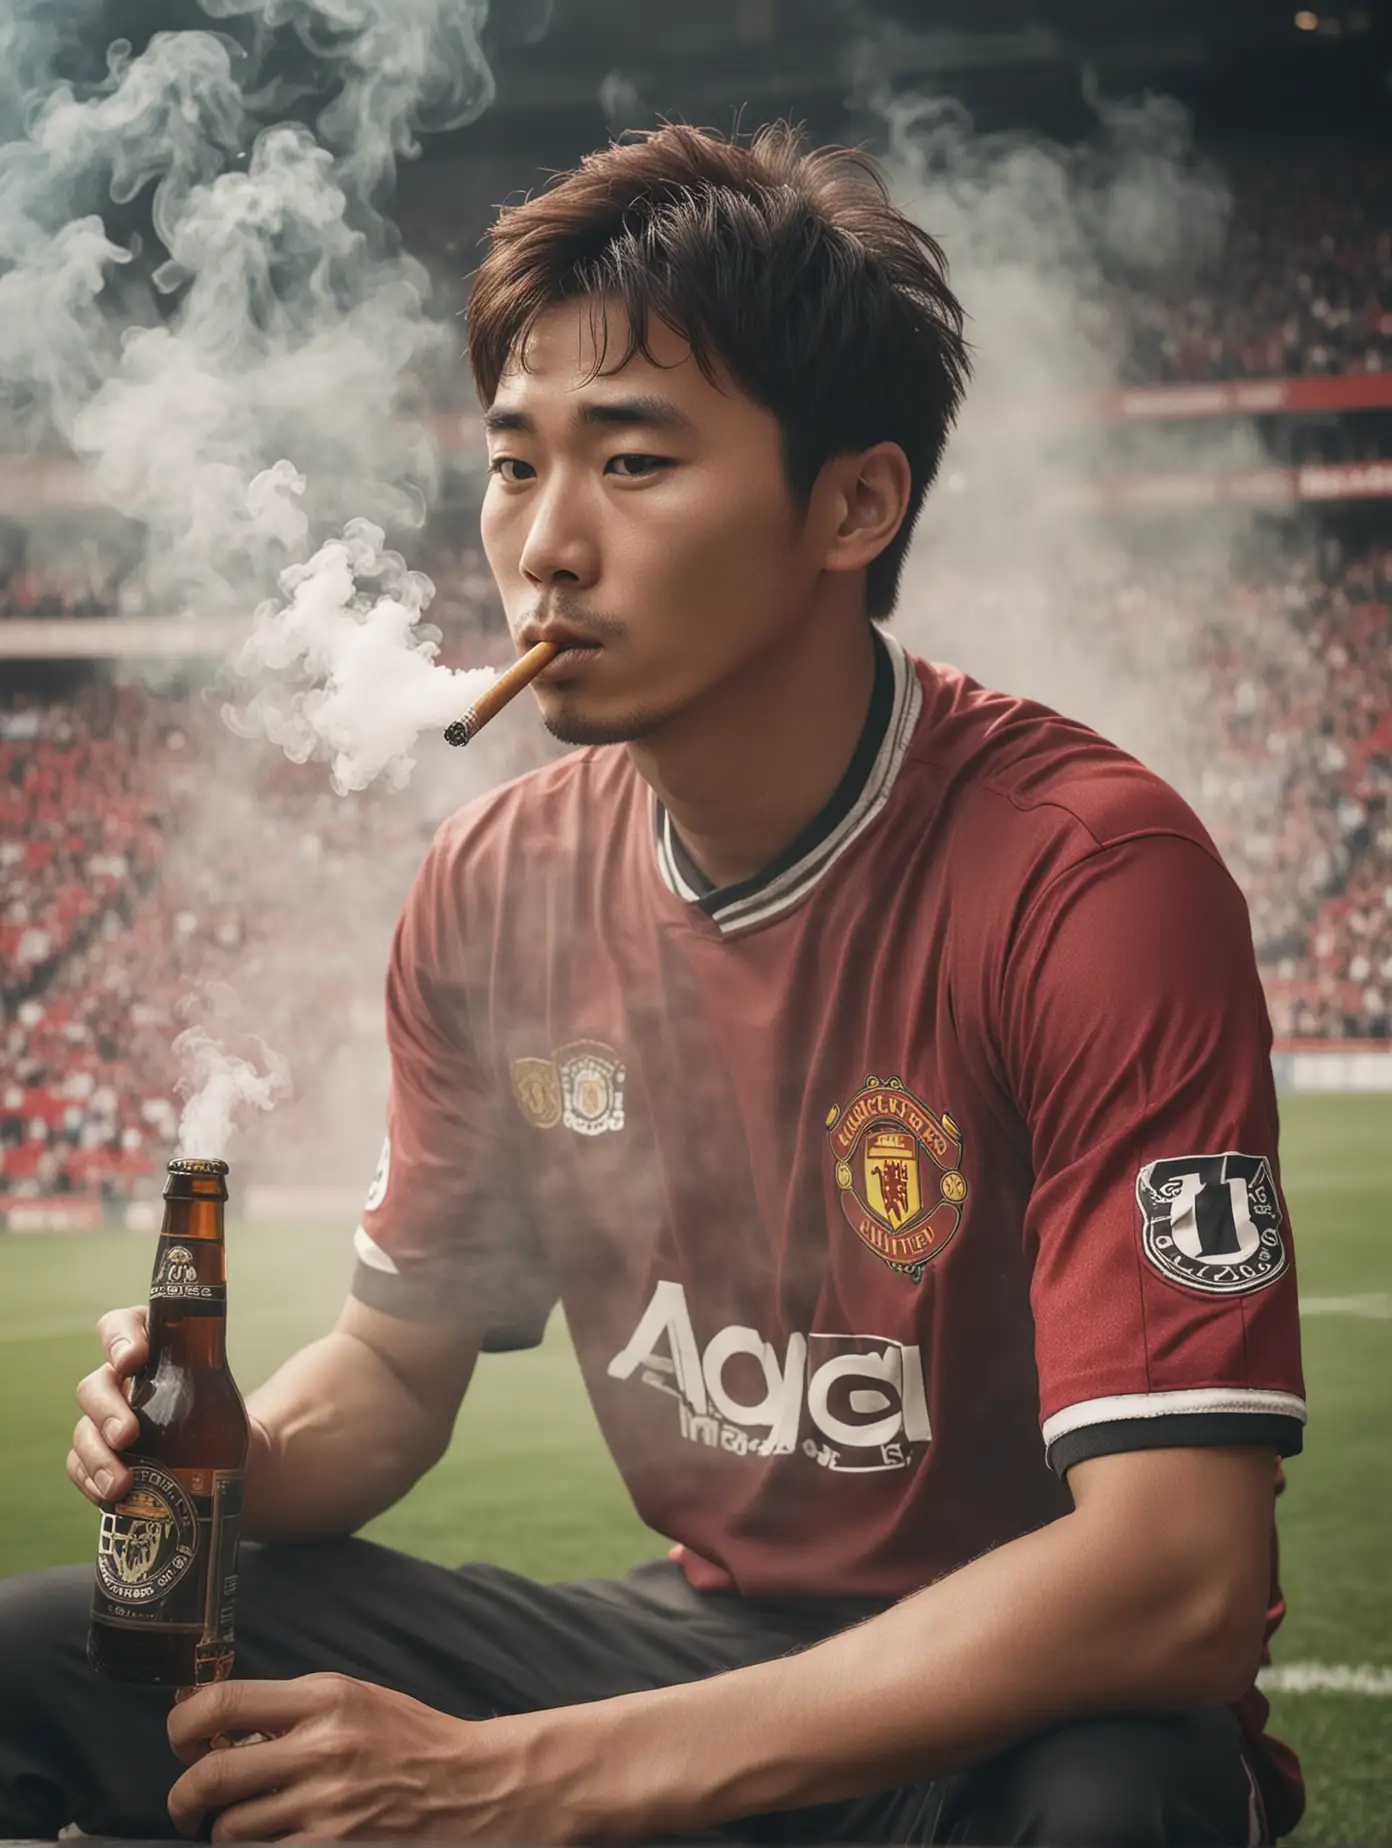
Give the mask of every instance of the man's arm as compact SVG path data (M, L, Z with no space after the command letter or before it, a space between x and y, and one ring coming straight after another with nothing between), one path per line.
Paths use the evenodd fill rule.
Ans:
M535 1717L556 1736L533 1742L540 1764L555 1750L595 1769L580 1812L594 1815L594 1834L618 1839L698 1829L758 1812L829 1802L963 1770L1022 1738L1075 1717L1108 1712L1164 1713L1228 1703L1250 1686L1260 1657L1270 1565L1276 1459L1267 1449L1197 1448L1116 1453L1077 1464L1068 1475L1076 1511L977 1559L890 1610L801 1654L690 1684Z
M479 1351L480 1335L457 1322L423 1322L394 1317L349 1297L333 1332L297 1352L246 1400L252 1429L242 1533L256 1540L303 1541L351 1533L395 1503L443 1456Z

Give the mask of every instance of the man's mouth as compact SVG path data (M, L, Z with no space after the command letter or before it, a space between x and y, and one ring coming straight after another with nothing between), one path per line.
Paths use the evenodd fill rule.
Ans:
M557 654L536 677L537 682L553 682L573 678L577 673L585 671L590 661L602 651L601 645L594 643L566 642Z

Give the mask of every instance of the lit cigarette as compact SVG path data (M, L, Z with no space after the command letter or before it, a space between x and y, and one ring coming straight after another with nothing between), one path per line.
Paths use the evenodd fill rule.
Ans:
M479 730L532 681L560 650L559 643L539 642L499 675L497 679L462 716L447 727L444 733L445 742L453 746L466 745Z

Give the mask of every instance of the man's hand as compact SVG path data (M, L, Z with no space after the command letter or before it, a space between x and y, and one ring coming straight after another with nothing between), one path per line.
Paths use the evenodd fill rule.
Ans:
M128 1400L129 1380L145 1364L149 1353L147 1312L143 1304L105 1313L97 1324L97 1334L105 1356L104 1363L79 1382L76 1397L83 1416L78 1420L67 1460L68 1477L90 1501L99 1506L124 1494L131 1485L130 1471L118 1452L135 1443L139 1425Z
M167 1727L175 1753L190 1767L169 1792L169 1815L188 1837L210 1828L213 1841L424 1839L501 1842L567 1843L588 1832L573 1795L584 1766L568 1764L577 1754L553 1749L559 1735L549 1714L527 1715L473 1723L452 1718L397 1692L335 1674L315 1674L288 1681L227 1682L204 1688L173 1709ZM263 1742L209 1749L218 1734L267 1734Z

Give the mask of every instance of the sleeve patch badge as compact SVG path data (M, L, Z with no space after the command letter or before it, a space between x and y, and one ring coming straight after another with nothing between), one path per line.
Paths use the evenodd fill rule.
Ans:
M379 1209L385 1199L389 1182L391 1159L390 1137L384 1139L378 1163L364 1204L364 1211L370 1212Z
M1222 1154L1178 1157L1153 1162L1140 1169L1135 1187L1142 1217L1142 1243L1148 1261L1164 1277L1198 1293L1221 1296L1247 1294L1270 1285L1287 1269L1290 1254L1282 1234L1282 1209L1267 1158L1226 1151Z

